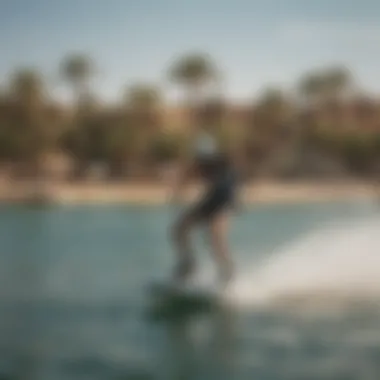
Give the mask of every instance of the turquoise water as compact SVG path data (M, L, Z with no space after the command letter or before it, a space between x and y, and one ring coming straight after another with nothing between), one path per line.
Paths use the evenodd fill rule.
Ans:
M378 256L380 221L377 208L369 202L324 204L263 206L248 209L235 220L232 226L231 240L239 273L226 306L209 313L193 315L190 319L174 318L152 319L145 287L154 278L165 276L171 268L173 255L168 240L168 228L177 210L162 207L150 208L122 206L49 207L4 206L0 208L0 237L1 241L0 272L0 371L27 379L238 379L378 379L380 375L380 260ZM202 233L194 235L201 276L206 277L213 271Z

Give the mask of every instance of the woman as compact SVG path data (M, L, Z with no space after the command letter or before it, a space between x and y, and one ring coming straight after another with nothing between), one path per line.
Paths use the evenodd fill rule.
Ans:
M239 135L236 129L226 128L223 124L223 107L218 101L203 106L198 116L198 123L188 137L186 147L182 155L174 191L174 198L178 198L179 194L187 180L193 176L194 172L199 176L205 186L205 190L199 200L180 215L173 228L173 240L178 256L178 262L175 268L174 275L175 281L182 282L188 279L195 269L195 262L190 243L190 234L194 226L204 224L209 234L212 251L219 268L219 279L224 283L229 281L233 273L233 267L227 242L228 224L231 210L235 204L242 157L241 153L243 149L236 139Z

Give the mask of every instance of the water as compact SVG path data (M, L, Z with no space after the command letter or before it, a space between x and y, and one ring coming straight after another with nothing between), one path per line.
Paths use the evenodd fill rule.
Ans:
M0 210L0 237L1 241L0 274L0 370L10 378L27 379L195 379L199 380L226 379L351 379L378 380L380 373L380 267L379 243L380 217L374 204L365 201L354 203L266 206L252 208L239 217L232 226L231 239L234 248L239 274L228 295L225 307L212 313L197 315L190 319L167 319L156 321L147 318L148 298L144 288L152 278L163 276L170 270L173 256L168 241L168 226L176 212L166 207L144 208L120 206L38 208L19 206L3 206ZM201 279L212 275L212 265L202 235L196 234Z

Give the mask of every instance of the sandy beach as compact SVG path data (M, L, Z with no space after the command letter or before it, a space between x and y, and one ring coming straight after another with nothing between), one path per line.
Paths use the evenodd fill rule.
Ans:
M33 199L41 199L54 204L88 204L121 203L141 205L157 205L166 203L169 199L170 191L168 185L161 183L130 182L116 183L108 183L91 181L78 183L66 182L51 182L39 185L32 182L22 181L3 181L0 185L0 202L5 203L21 203ZM319 202L366 199L376 199L376 188L368 182L352 181L336 181L322 182L300 181L289 182L265 181L254 182L243 187L241 197L243 203L250 204ZM199 193L200 187L194 184L190 186L184 198L189 201Z

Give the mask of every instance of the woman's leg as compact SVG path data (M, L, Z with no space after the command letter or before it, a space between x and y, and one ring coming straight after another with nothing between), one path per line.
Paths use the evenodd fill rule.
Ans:
M228 236L230 216L228 211L222 211L217 213L211 218L209 220L210 241L214 257L219 267L219 277L223 284L228 282L231 278L233 274L233 266L230 252L228 242Z
M190 240L190 235L194 226L198 223L198 216L196 211L191 209L180 216L180 218L175 223L172 230L172 239L177 256L177 264L174 271L174 277L175 281L185 281L193 272L195 268L195 261Z

